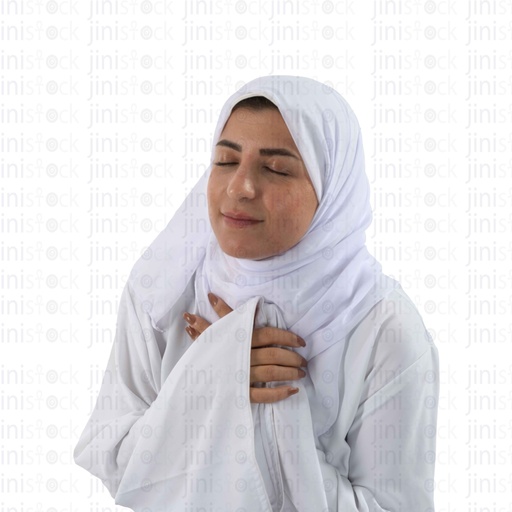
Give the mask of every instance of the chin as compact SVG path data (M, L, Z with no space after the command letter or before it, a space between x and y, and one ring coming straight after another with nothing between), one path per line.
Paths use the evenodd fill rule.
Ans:
M271 256L261 251L261 247L259 248L248 248L245 246L234 246L231 244L223 244L219 242L219 245L222 251L229 256L239 259L257 260L264 259Z
M245 259L256 260L266 256L262 256L254 251L248 250L245 248L234 248L232 247L225 249L222 246L221 248L225 254L238 259Z

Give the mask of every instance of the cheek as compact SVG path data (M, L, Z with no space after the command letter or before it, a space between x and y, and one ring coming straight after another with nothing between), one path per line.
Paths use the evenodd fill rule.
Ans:
M291 207L300 212L301 218L308 218L312 217L318 205L316 195L312 186L308 183L300 187L290 199Z
M315 214L319 204L317 198L315 190L310 181L304 187L302 191L300 201L298 206L301 210L304 220L307 224L308 229Z
M206 196L207 194L207 203L208 211L210 215L215 209L218 203L218 185L217 187L214 178L210 178L208 182Z
M273 213L273 218L274 224L279 226L280 229L288 231L290 235L294 235L299 231L305 232L309 226L312 218L316 209L316 196L313 197L309 194L302 190L288 190L274 193L269 200L269 208Z

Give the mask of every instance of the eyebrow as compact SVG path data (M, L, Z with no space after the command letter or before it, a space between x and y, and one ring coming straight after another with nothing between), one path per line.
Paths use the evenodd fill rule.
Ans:
M294 158L299 159L295 154L284 148L261 148L259 151L260 155L265 156L286 156ZM241 152L242 150L242 146L226 139L221 139L215 146L222 146L230 148L236 151Z

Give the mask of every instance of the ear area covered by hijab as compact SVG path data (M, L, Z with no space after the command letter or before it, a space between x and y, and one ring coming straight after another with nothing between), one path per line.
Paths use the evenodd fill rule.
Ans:
M255 297L260 297L279 308L287 328L306 340L307 346L296 351L310 361L343 340L372 307L400 285L382 272L380 264L371 256L365 245L365 231L372 219L369 197L369 184L365 173L363 149L359 124L350 106L334 89L312 79L292 76L269 76L255 79L245 85L231 96L222 108L213 138L213 150L235 104L251 96L264 96L277 106L301 154L316 192L319 204L309 229L299 243L281 255L257 261L232 258L222 252L211 229L201 233L191 233L186 230L186 219L205 220L209 227L206 190L210 167L204 174L171 220L134 266L128 281L142 309L149 314L154 328L164 331L166 327L160 321L176 302L194 276L198 313L212 323L216 318L208 303L207 294L213 292L234 308ZM326 354L324 367L338 376L339 360Z

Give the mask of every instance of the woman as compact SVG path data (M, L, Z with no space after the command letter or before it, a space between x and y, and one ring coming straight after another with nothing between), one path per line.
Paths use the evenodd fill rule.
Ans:
M385 275L365 247L365 230L372 220L359 125L349 106L334 90L311 79L275 75L253 80L228 99L221 112L214 137L213 163L166 228L135 265L121 300L116 338L96 407L75 450L75 461L102 480L118 503L139 511L312 511L433 511L433 484L438 386L438 355L418 312L398 283Z

